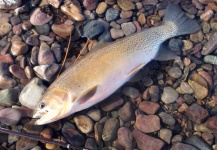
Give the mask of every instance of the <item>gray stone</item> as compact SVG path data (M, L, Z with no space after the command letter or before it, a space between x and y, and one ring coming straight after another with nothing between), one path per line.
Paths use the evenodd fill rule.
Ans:
M166 124L171 126L175 125L175 120L173 116L167 113L163 112L159 113L159 115L160 119L161 117L162 122Z
M119 121L117 119L113 118L112 118L110 119L109 119L106 121L103 129L102 138L104 141L111 141L115 139L116 139L117 135L117 133L119 126Z
M0 105L6 106L10 107L8 106L11 106L17 102L18 98L19 89L17 88L10 88L2 90L0 92Z
M161 99L164 103L169 104L175 102L179 95L177 91L171 87L167 86L169 87L164 87L163 92L161 96Z
M119 15L120 14L118 10L112 9L108 9L106 12L105 17L106 15L106 20L109 22L114 20L117 19L117 18Z
M33 78L23 89L20 94L19 99L19 101L22 105L32 109L35 109L37 106L42 96L46 89L46 87L42 84L42 80L38 78Z
M209 145L202 139L198 136L194 135L191 136L185 140L185 143L189 144L199 149L200 150L212 150L211 146Z
M21 111L17 110L18 109L8 108L3 108L5 109L1 109L0 112L0 122L7 125L12 126L16 125L20 120L22 116Z

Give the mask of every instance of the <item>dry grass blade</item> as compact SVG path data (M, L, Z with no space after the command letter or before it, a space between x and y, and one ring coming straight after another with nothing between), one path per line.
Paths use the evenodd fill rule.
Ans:
M70 32L70 37L68 42L68 46L67 47L65 56L63 61L61 65L61 67L58 73L57 78L58 78L61 73L63 68L65 64L66 59L68 55L70 44L72 35L71 37L71 33Z

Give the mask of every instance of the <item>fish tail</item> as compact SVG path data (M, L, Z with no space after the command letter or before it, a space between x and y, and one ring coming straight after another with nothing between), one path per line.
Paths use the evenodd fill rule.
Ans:
M165 25L166 24L173 22L172 23L176 33L175 34L176 36L180 35L189 34L193 33L199 30L200 28L200 27L196 20L190 18L186 16L186 14L177 6L171 3L169 3L167 8L166 11L165 16L163 21ZM171 29L169 25L168 27L170 31L171 31Z

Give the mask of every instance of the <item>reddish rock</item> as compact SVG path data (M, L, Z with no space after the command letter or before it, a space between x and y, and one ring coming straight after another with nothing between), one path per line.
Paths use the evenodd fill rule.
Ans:
M137 129L145 133L151 133L157 131L161 128L160 121L159 117L155 115L145 115L139 114L136 118L136 122L135 124Z
M161 140L156 138L154 138L148 135L143 133L140 131L136 129L134 129L132 133L132 134L135 139L139 149L144 150L161 150L165 143Z
M193 104L189 107L186 109L186 113L189 118L193 121L200 124L204 122L207 118L209 115L208 111L199 105L195 103Z
M118 129L118 143L126 149L130 150L131 148L132 150L132 144L133 138L132 133L130 129L126 127L122 127Z
M210 118L205 122L205 126L214 132L217 133L217 116L214 116Z
M88 10L93 10L97 7L98 3L98 0L83 0L83 6Z
M203 50L201 52L202 55L207 55L213 52L217 47L217 32L215 32L211 38L209 38L208 42L204 45Z
M31 24L40 26L45 24L49 22L53 17L53 14L51 13L49 8L45 6L46 7L40 8L36 8L32 14L30 18L30 20ZM49 9L46 9L47 8Z
M148 101L144 101L139 104L139 109L140 109L146 113L150 115L152 115L156 113L160 107L161 106L157 103Z
M103 103L100 104L102 110L107 112L110 111L111 111L122 105L124 102L124 100L119 96L115 94L112 95L106 99Z
M23 69L18 65L16 64L14 64L10 66L9 69L9 70L13 75L14 76L19 79L26 79L27 78L25 73Z
M10 54L6 54L4 55L0 55L0 62L6 63L10 63L10 64L14 63L14 61Z

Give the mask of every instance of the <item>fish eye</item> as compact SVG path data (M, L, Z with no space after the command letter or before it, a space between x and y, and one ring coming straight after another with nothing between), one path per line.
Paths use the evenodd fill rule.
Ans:
M45 103L44 102L40 102L39 104L39 108L42 109L45 107Z

